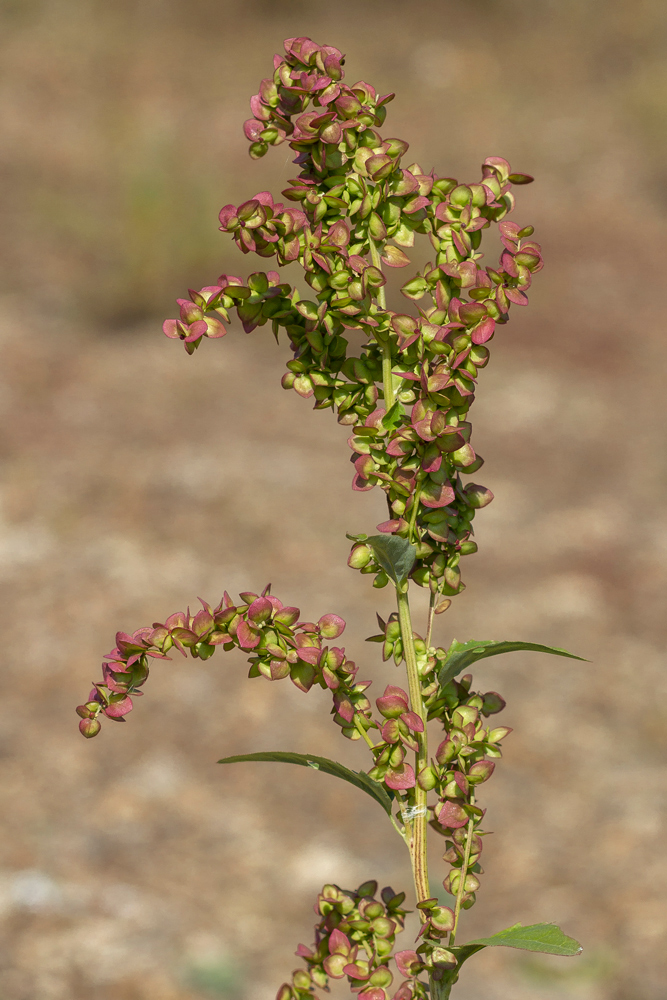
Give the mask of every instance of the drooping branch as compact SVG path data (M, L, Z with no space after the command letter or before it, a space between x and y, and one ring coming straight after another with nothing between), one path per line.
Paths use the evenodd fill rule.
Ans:
M76 709L81 718L80 731L88 738L98 735L103 717L122 722L133 707L132 698L142 694L141 688L148 679L150 659L169 659L167 653L173 649L195 658L208 659L221 644L224 650L238 648L249 654L250 677L264 676L270 680L289 678L300 690L307 692L315 684L331 690L334 698L334 720L351 740L360 736L355 720L358 715L362 725L370 726L370 703L364 693L370 682L356 681L357 668L340 647L323 644L342 635L346 622L336 614L325 614L317 622L299 621L299 608L285 606L266 588L260 595L246 591L240 595L241 602L236 606L227 593L215 609L202 600L202 610L193 615L189 611L172 614L165 622L138 629L131 635L121 632L116 634L116 646L105 658L102 681L95 684L86 703Z

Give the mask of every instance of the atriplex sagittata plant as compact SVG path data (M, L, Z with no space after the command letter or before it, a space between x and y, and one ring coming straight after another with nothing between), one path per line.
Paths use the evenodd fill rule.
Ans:
M453 641L448 649L432 645L432 622L462 590L460 559L476 551L471 521L493 498L489 489L463 479L483 466L472 445L469 412L496 328L507 322L511 305L526 305L533 274L543 268L540 246L532 240L533 228L506 220L514 205L512 186L531 182L500 157L487 157L478 182L467 183L425 172L418 163L402 166L408 142L379 135L393 94L379 96L369 83L343 84L343 54L303 37L289 39L251 102L253 117L244 126L253 159L263 156L270 146L288 142L300 171L283 195L294 208L276 202L265 190L239 206L227 205L220 212L221 229L231 234L241 252L301 265L314 297L306 300L275 271L256 271L245 280L229 274L179 301L181 318L164 322L164 332L192 354L204 338L221 338L234 308L247 334L270 321L276 339L284 328L293 352L281 385L313 400L315 410L333 409L350 432L354 490L383 489L389 518L377 526L378 535L353 534L349 566L371 576L377 589L393 584L398 607L370 640L382 644L383 659L406 664L407 690L391 682L373 706L355 665L335 643L346 625L335 613L311 622L269 593L244 592L236 604L227 593L215 608L205 603L196 615L180 612L130 635L120 632L86 704L77 708L84 737L96 736L103 717L123 722L148 675L149 658L165 659L170 648L207 660L219 645L249 652L250 676L290 680L305 693L315 685L332 692L334 721L347 739L364 741L371 756L369 771L354 771L320 756L278 752L228 757L222 763L263 759L308 765L349 782L373 797L409 850L421 928L414 948L393 953L396 933L403 928L405 894L369 881L352 891L326 884L318 898L314 946L297 948L304 965L278 990L278 1000L308 1000L331 979L345 979L364 1000L447 998L465 960L485 947L499 945L572 957L581 947L553 924L517 925L489 937L459 944L460 912L473 906L480 883L484 811L478 803L478 786L491 777L509 728L485 722L505 707L499 693L474 691L467 668L477 660L508 651L527 649L572 656L563 650L525 642ZM422 305L412 314L387 308L383 267L407 267L416 234L429 237L435 259L402 286L403 296ZM443 906L428 887L427 826L444 838L445 888L454 905ZM424 635L413 630L409 599L411 582L431 591ZM497 267L480 266L482 233L497 223L504 248ZM361 330L366 340L359 357L348 356L347 330ZM442 727L435 748L428 748L428 721Z

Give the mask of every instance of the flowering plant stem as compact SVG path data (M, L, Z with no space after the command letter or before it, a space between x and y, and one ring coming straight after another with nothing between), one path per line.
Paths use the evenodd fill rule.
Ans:
M417 734L418 749L416 753L416 774L422 773L428 763L428 735L414 640L409 599L409 583L397 587L397 606L405 659L411 710L424 722L423 732ZM428 869L427 828L427 791L418 785L415 789L415 800L409 845L417 903L426 901L430 896ZM429 977L432 1000L446 1000L451 991L451 984L435 979L432 972ZM457 900L457 913L460 908L461 891ZM423 920L428 920L422 909Z
M449 942L450 946L454 945L464 894L464 880L461 879L457 893L454 914L454 925L450 933ZM472 816L468 823L467 827L464 856L462 868L462 872L467 872L470 864L470 859L474 830L474 822ZM471 796L471 804L474 803L474 796Z
M423 722L423 731L416 734L418 749L416 753L416 773L419 774L428 764L428 736L414 641L408 593L409 584L405 583L402 587L397 588L397 605L406 666L411 711L415 713ZM418 785L415 788L415 802L411 827L410 849L416 898L419 903L430 897L428 873L427 839L426 834L427 798L426 791Z
M253 159L287 141L301 170L283 193L289 208L264 190L239 206L224 205L218 218L241 252L301 266L313 297L307 300L276 271L255 271L246 278L226 274L179 301L179 318L164 321L163 332L192 354L205 340L223 338L234 311L247 334L269 322L277 339L284 330L293 353L281 383L321 410L331 409L349 433L354 491L384 490L389 518L376 526L378 534L352 533L348 566L372 577L374 588L395 587L396 608L368 641L381 644L383 661L405 662L408 690L390 682L372 706L357 666L335 642L346 623L330 612L311 622L265 589L229 596L192 614L189 608L131 633L120 632L85 703L77 708L84 737L96 737L104 720L124 722L148 677L152 660L167 660L171 650L207 661L218 648L242 650L249 658L249 677L291 681L304 694L315 687L332 695L333 719L344 737L367 745L369 769L356 771L326 757L281 750L222 758L221 763L268 761L312 767L366 793L382 809L409 849L420 928L414 947L395 952L395 937L404 927L406 893L370 880L353 890L325 884L318 898L314 945L296 949L303 964L278 991L277 1000L310 1000L333 979L343 979L364 1000L447 1000L464 963L482 948L499 946L573 956L581 947L553 924L515 925L487 938L458 943L462 912L475 904L480 882L484 811L477 805L478 787L492 776L510 728L487 722L506 705L497 691L474 691L469 666L486 657L524 648L579 659L562 649L523 641L453 640L448 648L433 645L434 621L464 589L459 563L477 550L472 520L494 497L486 487L466 480L484 465L471 442L470 411L495 333L508 322L511 305L526 306L533 277L543 266L541 247L532 240L533 228L506 219L514 207L513 187L533 181L500 157L487 157L479 181L466 184L401 162L409 144L380 134L393 93L381 96L366 82L344 85L342 52L304 37L290 38L251 102L252 117L243 125ZM385 268L406 268L416 236L427 237L435 258L400 288L407 301L422 303L414 314L396 311L387 304ZM427 830L444 839L444 897L433 895L428 873ZM412 583L430 590L426 636L414 631L408 597ZM496 266L480 266L482 235L497 224L503 248ZM361 331L365 341L357 356L349 355L348 329ZM429 753L428 724L441 727L441 742ZM248 461L249 474L261 478L261 469Z
M388 411L394 406L395 396L393 388L392 363L393 363L390 338L381 341L382 355L382 375L385 410ZM372 238L369 242L372 265L382 274L382 268L380 254L376 242ZM377 303L380 310L386 310L386 296L384 284L377 289Z

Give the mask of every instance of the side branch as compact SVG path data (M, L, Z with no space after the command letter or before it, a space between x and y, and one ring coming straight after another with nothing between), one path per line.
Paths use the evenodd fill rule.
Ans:
M171 615L165 622L139 629L131 635L121 632L116 634L116 647L104 657L102 681L94 684L87 702L77 708L82 734L90 739L100 731L102 717L122 722L133 707L132 698L142 694L140 689L149 676L149 659L169 659L167 653L175 647L184 657L188 650L193 658L208 659L220 644L226 652L236 647L251 654L249 676L278 680L289 677L300 690L307 692L315 683L332 691L334 703L334 720L349 739L359 739L362 730L375 725L370 718L370 704L364 692L370 683L356 681L357 666L346 657L344 648L324 645L327 640L336 639L345 629L345 621L336 614L325 614L315 623L300 620L299 608L287 606L270 594L268 586L261 595L245 591L240 595L241 603L235 605L227 593L215 609L202 600L203 609L192 616L189 610Z

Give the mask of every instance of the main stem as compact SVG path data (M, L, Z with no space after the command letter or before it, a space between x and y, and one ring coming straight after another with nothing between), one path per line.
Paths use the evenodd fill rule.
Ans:
M436 599L436 595L432 590L430 594L428 617L427 622L427 628L425 642L427 649L431 647L432 633Z
M424 723L424 731L416 734L418 746L416 765L416 775L428 764L428 744L426 726L426 718L421 691L421 682L418 670L407 587L407 582L397 587L397 602L404 656L406 661L409 693L411 709ZM415 792L415 813L412 825L412 836L409 844L417 902L430 898L427 852L427 825L426 821L427 805L427 792L416 783Z
M428 741L426 725L426 716L421 691L421 680L418 671L408 594L408 581L397 587L397 602L404 656L406 661L410 702L412 711L420 717L424 725L423 732L417 734L418 749L416 763L416 775L428 764ZM415 792L415 813L409 845L417 902L422 901L431 897L428 874L427 837L427 792L416 783ZM448 1000L453 985L451 981L439 980L429 975L431 1000Z
M393 362L391 350L391 341L389 335L385 341L381 342L382 356L382 371L385 409L388 413L395 401L392 372ZM378 270L382 271L380 254L377 245L373 240L369 238L372 263ZM377 291L377 301L379 308L386 311L386 296L384 286L380 286Z
M403 649L406 662L411 709L421 718L424 727L423 732L417 734L418 749L416 763L416 776L428 764L428 740L426 724L427 720L421 692L421 680L418 671L408 593L408 583L397 587L397 602ZM415 788L415 813L408 842L410 852L417 902L430 898L427 846L427 792L417 784ZM386 341L381 342L382 356L382 371L385 409L387 413L395 403L395 396L393 387L391 339L388 335ZM453 983L435 979L429 976L431 1000L448 1000ZM370 239L370 248L373 265L381 271L381 260L377 245ZM377 290L377 301L379 308L386 311L386 298L384 286ZM410 534L414 531L415 516L420 497L416 495ZM432 623L432 607L429 613L429 637ZM406 834L410 827L406 823Z

